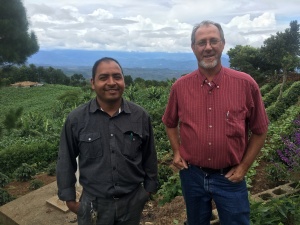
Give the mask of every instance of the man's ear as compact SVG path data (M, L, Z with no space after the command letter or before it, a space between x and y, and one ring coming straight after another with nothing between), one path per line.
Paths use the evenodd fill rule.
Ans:
M90 80L91 87L94 91L94 79L92 77Z
M195 44L191 44L191 48L194 54L195 52L194 49L195 51L194 47L195 49Z

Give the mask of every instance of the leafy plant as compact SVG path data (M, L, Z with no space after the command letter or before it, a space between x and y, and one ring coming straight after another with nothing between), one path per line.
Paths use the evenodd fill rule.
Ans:
M51 176L55 176L56 174L56 163L54 162L52 163L50 163L47 169L47 175Z
M25 163L22 163L22 166L21 166L15 170L14 175L17 181L27 181L32 179L32 178L36 173L36 171L34 167Z
M294 126L294 131L288 136L284 136L282 137L283 147L279 149L276 151L278 155L279 160L274 162L269 168L268 166L269 172L275 179L279 179L285 177L285 179L293 179L297 180L300 178L292 176L296 174L300 175L300 116L298 116L298 118L293 121Z
M169 202L177 196L181 196L182 194L181 190L181 186L179 177L179 173L175 173L175 174L169 177L168 181L163 183L160 189L158 190L157 195L159 202L160 205L162 205L168 202Z
M13 200L14 198L5 190L1 188L0 189L0 206L1 206Z
M267 175L268 177L267 178L272 181L276 184L280 184L281 181L285 181L289 180L289 174L287 170L285 165L281 162L271 161L271 162L265 169L268 175Z
M263 96L270 92L274 87L277 83L275 82L270 82L272 83L267 83L263 85L260 89L260 91L262 95Z
M36 180L32 180L30 183L29 189L31 190L35 190L43 186L44 184L41 180L35 179Z
M10 180L9 177L4 174L0 172L0 187L3 187L8 184Z
M166 182L168 181L168 179L173 173L172 169L168 166L163 164L159 164L158 167L158 174L159 184L161 185Z
M281 198L276 198L266 202L255 202L251 201L251 206L250 215L251 225L298 225L300 220L300 195L295 195L293 196L289 196Z
M1 171L5 171L5 173L11 173L24 162L26 162L29 164L33 164L41 162L51 162L57 159L57 148L58 142L57 140L52 142L46 140L40 139L36 139L28 143L26 141L22 142L20 141L12 144L6 148L0 151L0 162L1 160L0 169Z
M297 103L299 97L300 89L300 81L296 81L298 82L294 82L288 89L284 91L282 98L277 100L276 102L266 109L268 115L270 120L272 121L276 121L285 111L288 108L293 105Z
M256 159L251 166L247 173L246 178L247 187L250 188L251 186L252 180L252 176L253 178L256 174L256 169L255 169L259 164L259 163Z

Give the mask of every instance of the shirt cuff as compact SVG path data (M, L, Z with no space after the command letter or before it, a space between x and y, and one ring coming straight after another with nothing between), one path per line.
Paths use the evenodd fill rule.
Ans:
M58 190L58 195L59 199L63 201L67 201L76 200L76 192L75 185L74 187L66 188L68 189Z
M151 181L147 180L149 181L144 181L144 187L147 192L154 193L157 191L158 187L158 183L154 181Z

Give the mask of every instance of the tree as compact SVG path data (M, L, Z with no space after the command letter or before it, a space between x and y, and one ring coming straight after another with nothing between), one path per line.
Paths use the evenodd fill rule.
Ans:
M73 74L70 78L70 85L72 86L76 86L80 87L81 86L85 86L87 84L87 80L82 74L78 74L77 73Z
M29 27L25 9L21 0L0 0L0 66L6 65L17 64L21 64L25 63L28 57L35 53L39 50L39 46L37 42L37 38L34 31L28 32L28 27Z
M259 83L263 82L264 81L264 77L260 69L261 67L260 53L260 49L259 48L255 48L248 45L246 46L237 45L235 48L230 48L228 52L227 53L229 57L230 67L236 70L244 72L249 74Z
M133 84L133 80L131 76L132 75L125 75L124 78L126 86L131 86L129 85Z
M274 66L274 70L278 72L281 71L283 74L283 79L278 100L281 100L284 86L287 79L288 72L293 71L300 65L300 57L299 59L300 51L300 40L299 25L297 21L290 21L290 28L288 28L283 32L278 32L274 35L264 41L264 45L261 48L261 53L263 57L263 61Z
M21 107L20 107L16 109L10 109L6 115L5 114L5 118L3 122L5 128L9 133L12 129L19 128L22 126L21 123L20 118L23 112L23 108Z

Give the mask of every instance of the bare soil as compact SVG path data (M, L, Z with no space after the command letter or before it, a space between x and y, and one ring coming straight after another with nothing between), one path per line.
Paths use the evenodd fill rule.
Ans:
M184 201L182 196L177 196L173 201L162 206L159 206L157 202L153 200L149 201L145 207L142 219L141 224L146 225L146 222L151 222L156 225L165 225L176 224L183 225L186 220L185 206ZM256 194L266 190L274 188L277 184L268 181L267 176L265 169L267 163L262 161L261 161L259 166L256 169L256 174L252 180L252 187L250 190L250 194ZM30 181L24 182L13 181L4 187L13 197L17 198L30 192L29 185L30 187ZM35 176L34 179L41 180L44 185L50 184L56 180L56 176L50 176L45 173L42 173Z
M42 181L43 185L44 186L53 182L57 179L56 178L55 176L50 176L45 173L41 173L33 177L33 179L29 181L24 182L18 181L13 181L11 182L3 188L7 190L9 194L15 198L21 197L22 196L32 191L30 188L30 184L32 180L39 180Z

